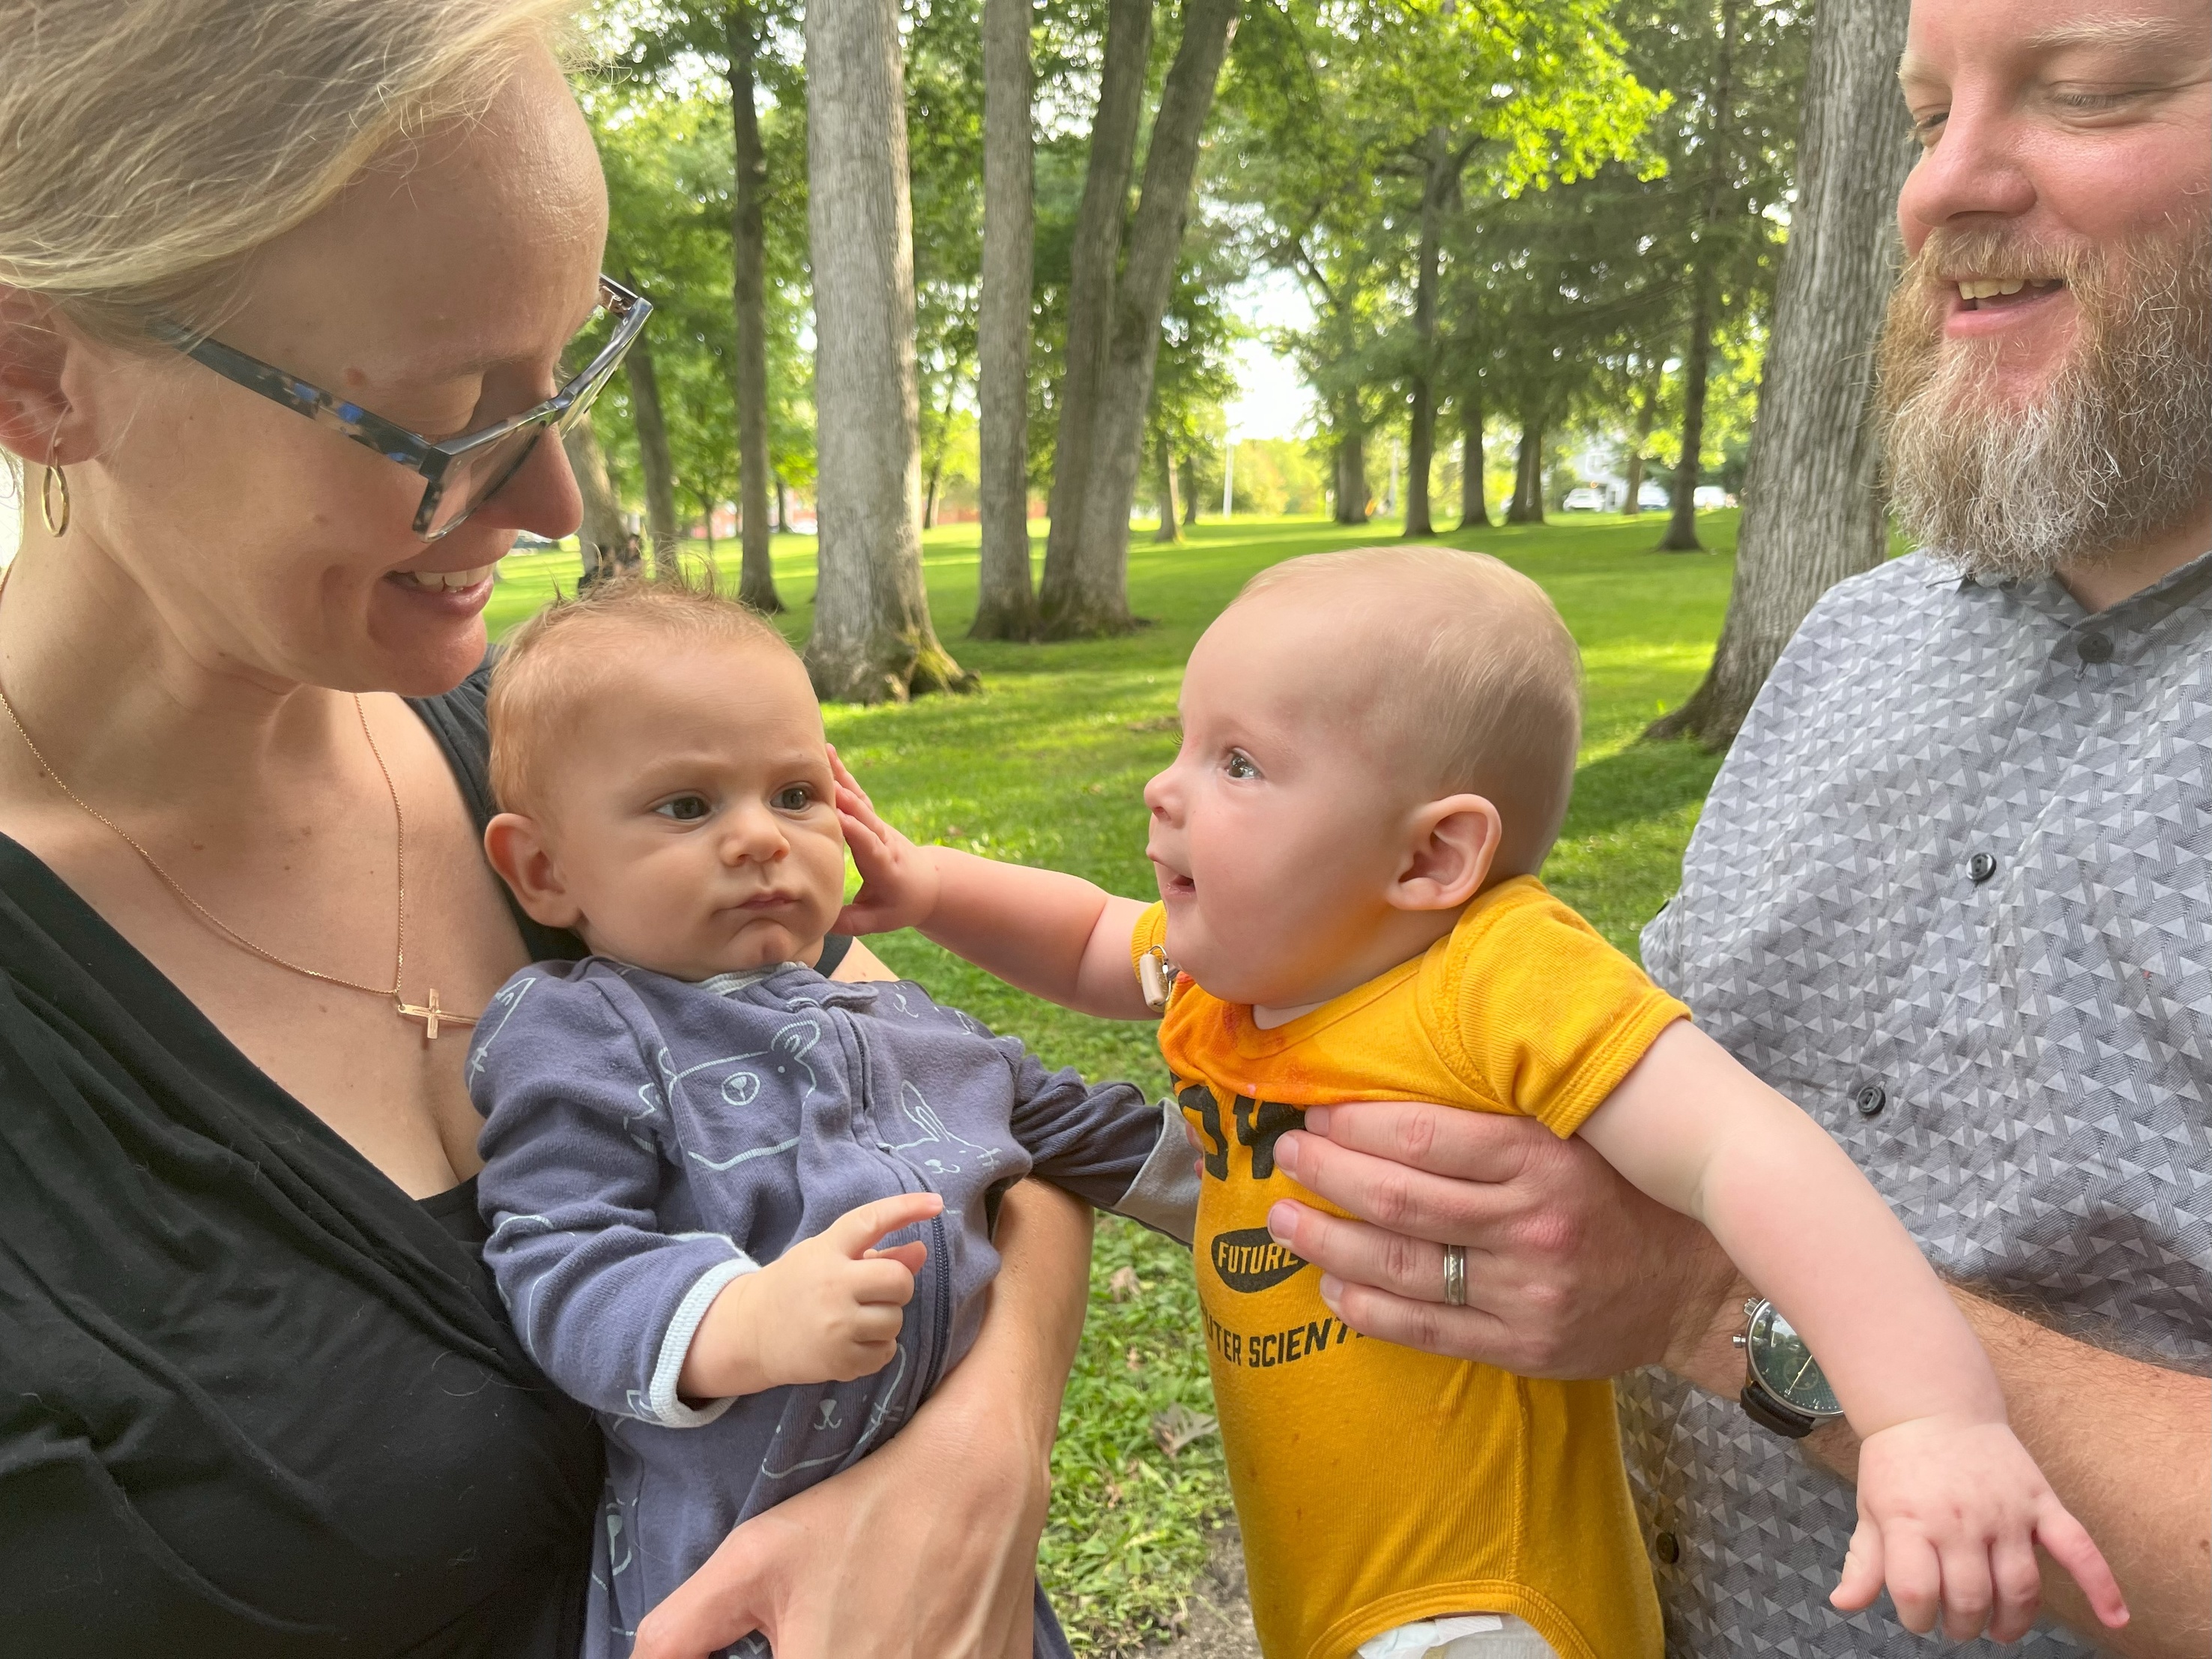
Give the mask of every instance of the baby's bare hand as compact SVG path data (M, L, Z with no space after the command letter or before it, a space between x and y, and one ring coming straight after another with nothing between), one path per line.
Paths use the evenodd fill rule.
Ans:
M1869 1606L1887 1583L1901 1624L1922 1635L1941 1624L1946 1638L1961 1642L1984 1633L1998 1643L2018 1640L2034 1623L2040 1595L2038 1544L2074 1577L2107 1627L2124 1626L2129 1615L2117 1583L2098 1547L2059 1499L2017 1437L2002 1423L1920 1418L1869 1435L1861 1451L1857 1493L1859 1521L1832 1605L1849 1613Z
M829 753L836 789L836 803L846 842L862 879L861 889L841 913L835 930L855 935L888 932L924 922L936 906L938 886L936 872L927 854L883 819L831 745Z
M880 1370L894 1356L915 1277L926 1260L927 1247L917 1241L888 1249L873 1249L884 1236L941 1213L943 1198L927 1193L896 1196L861 1206L840 1217L820 1234L791 1247L777 1261L727 1285L701 1323L684 1363L679 1387L687 1398L720 1398L787 1384L848 1381Z

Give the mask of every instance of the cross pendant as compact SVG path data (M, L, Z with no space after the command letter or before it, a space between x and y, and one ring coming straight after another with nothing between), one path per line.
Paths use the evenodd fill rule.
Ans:
M476 1019L441 1007L437 991L434 988L428 992L427 1006L408 1005L395 995L395 1004L401 1018L422 1021L426 1042L434 1041L440 1034L441 1024L465 1027L477 1024Z

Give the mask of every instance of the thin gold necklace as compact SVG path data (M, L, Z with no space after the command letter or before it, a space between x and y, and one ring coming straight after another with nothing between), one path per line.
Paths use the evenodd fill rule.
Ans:
M291 962L247 939L209 910L165 870L145 847L121 826L75 793L42 755L2 686L0 705L41 771L74 805L120 838L195 915L229 943L275 966L319 981L389 1000L402 1019L422 1022L426 1041L435 1041L442 1025L473 1026L477 1019L444 1008L434 987L422 1006L405 1003L402 994L406 909L404 886L404 817L396 787L371 732L361 697L355 693L353 701L363 734L388 790L395 817L398 915L393 977L389 988L365 984ZM0 595L3 592L12 566L0 573Z

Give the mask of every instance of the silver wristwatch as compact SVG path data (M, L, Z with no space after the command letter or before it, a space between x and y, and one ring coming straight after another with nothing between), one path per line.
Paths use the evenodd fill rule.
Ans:
M1747 1414L1762 1427L1790 1439L1802 1438L1824 1422L1841 1417L1844 1413L1826 1377L1804 1340L1767 1299L1746 1300L1747 1327L1732 1341L1746 1356L1746 1380L1739 1399Z

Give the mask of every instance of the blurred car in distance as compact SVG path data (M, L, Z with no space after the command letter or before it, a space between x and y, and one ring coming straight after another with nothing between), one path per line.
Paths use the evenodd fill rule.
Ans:
M1562 504L1564 512L1595 512L1603 510L1605 504L1604 493L1598 487L1583 485L1569 491Z

